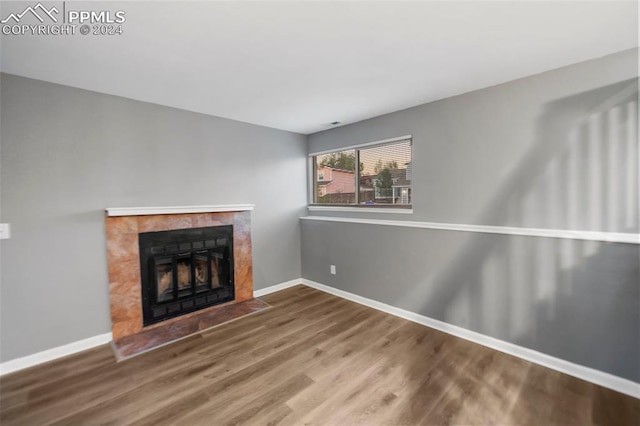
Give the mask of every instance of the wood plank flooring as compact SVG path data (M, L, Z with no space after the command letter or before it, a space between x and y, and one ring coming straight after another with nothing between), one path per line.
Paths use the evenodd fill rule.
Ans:
M396 317L350 302L305 286L298 286L262 297L273 308L199 334L117 364L108 345L0 378L0 423L4 425L174 425L279 424L288 425L316 424L411 425L426 424L503 425L640 425L640 401L618 393Z

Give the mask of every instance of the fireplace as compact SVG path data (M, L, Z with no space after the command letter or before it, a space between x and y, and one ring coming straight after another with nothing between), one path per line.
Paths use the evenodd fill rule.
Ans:
M142 233L138 235L139 240L143 319L143 325L146 326L211 306L234 300L234 280L233 225L227 225Z
M235 205L231 206L202 206L108 208L105 223L113 345L117 359L122 360L206 329L269 308L267 304L253 297L251 239L251 211L254 205Z
M107 210L106 223L107 261L109 273L109 295L111 311L112 333L115 343L125 339L134 339L151 330L167 332L166 339L176 331L189 328L184 326L192 320L204 327L206 322L198 322L202 315L215 315L215 311L228 311L227 307L233 305L239 307L253 299L251 241L251 205L236 205L232 206L197 206L174 208L112 208ZM217 300L209 299L205 309L191 311L179 316L166 315L163 320L150 323L146 322L143 313L143 293L157 290L158 280L178 279L178 260L182 260L180 269L182 273L182 288L189 279L194 283L211 282L211 293L218 296ZM151 270L149 260L141 262L140 234L160 234L166 231L185 231L210 227L227 229L222 235L215 235L216 247L211 246L213 238L185 238L192 248L168 252L163 242L159 244L166 251L151 254L158 257L158 269ZM205 251L208 257L211 249L212 256L223 262L217 266L225 268L223 245L228 243L228 260L233 260L228 270L229 280L224 279L224 271L216 273L216 264L205 269L195 267L204 263L200 252ZM224 304L219 296L226 297L216 284L222 283L221 287L233 280L227 287L233 296ZM142 274L155 280L156 290L150 289L143 290ZM173 267L173 256L189 253L188 260L176 258L175 273ZM164 262L162 256L171 255L171 266ZM186 300L185 309L189 309L189 300L178 298L182 310L182 301ZM169 310L169 301L161 300ZM227 236L227 242L217 240ZM194 264L193 276L189 269ZM204 241L203 248L199 247L199 242ZM195 308L198 301L193 299ZM162 275L170 271L170 276Z

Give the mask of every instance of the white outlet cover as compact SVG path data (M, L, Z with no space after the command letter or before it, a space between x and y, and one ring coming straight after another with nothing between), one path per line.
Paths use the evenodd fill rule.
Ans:
M331 274L335 275L336 273L336 266L334 265L330 265L330 270Z
M10 224L8 223L0 223L0 239L9 239L10 237Z

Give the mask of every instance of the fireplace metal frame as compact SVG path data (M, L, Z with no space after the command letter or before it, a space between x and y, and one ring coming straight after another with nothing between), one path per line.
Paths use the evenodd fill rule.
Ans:
M138 234L139 244L142 298L143 326L147 326L205 308L235 300L233 248L233 225L217 226L142 233ZM172 272L172 299L164 301L158 301L158 288L156 266L159 262L163 264L171 264ZM178 285L177 261L185 258L190 258L190 292L185 294L183 288L181 296ZM207 288L198 290L196 284L196 268L194 260L196 256L207 256ZM212 287L212 257L222 258L221 287Z

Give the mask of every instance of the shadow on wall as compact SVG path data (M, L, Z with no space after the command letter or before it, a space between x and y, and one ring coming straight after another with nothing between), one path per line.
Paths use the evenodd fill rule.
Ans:
M638 246L603 242L529 237L488 238L482 234L472 234L461 248L431 281L432 293L421 312L438 319L640 382L640 289L638 284L640 256ZM548 103L539 121L537 141L514 169L476 223L497 222L513 226L638 233L638 82L634 79ZM415 287L415 294L406 293L403 298L416 299L420 290Z

